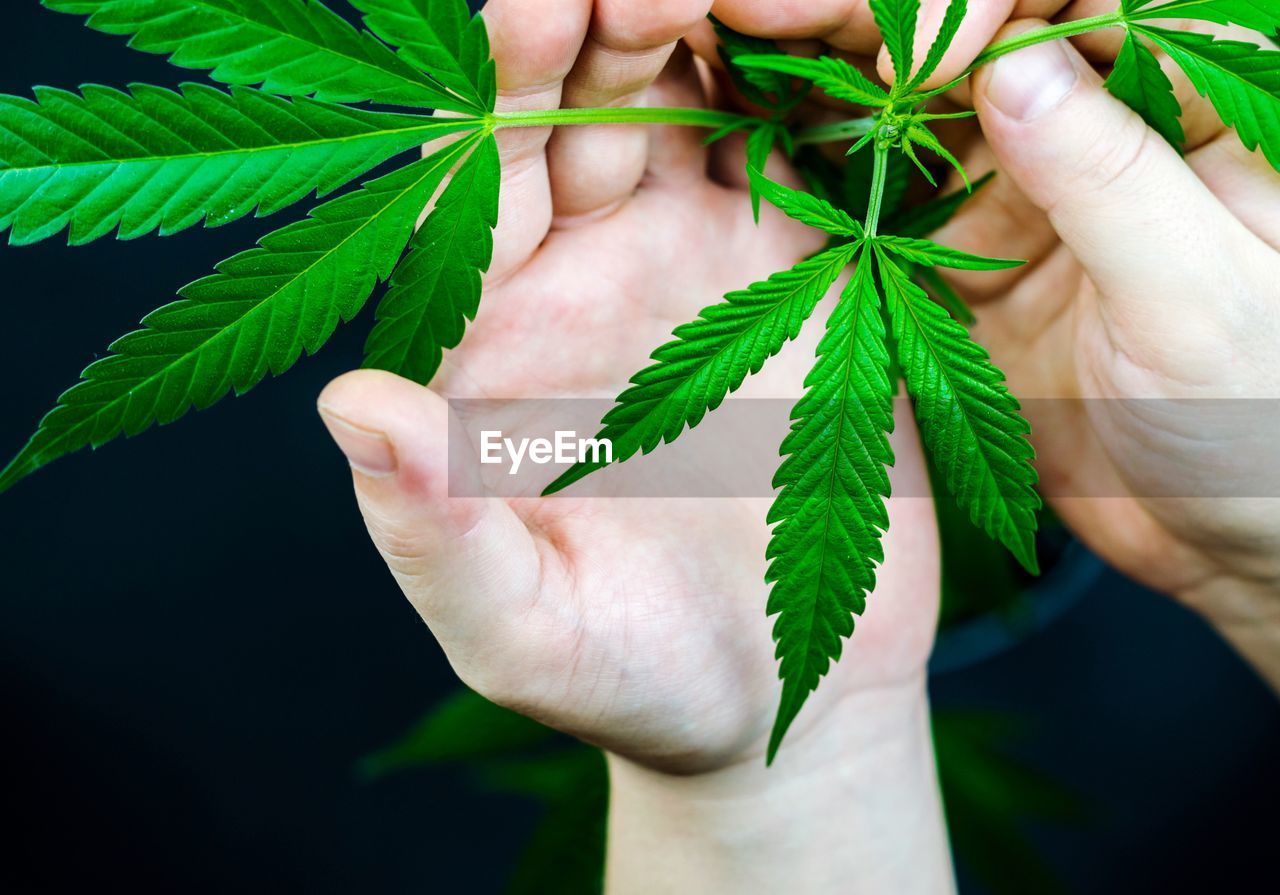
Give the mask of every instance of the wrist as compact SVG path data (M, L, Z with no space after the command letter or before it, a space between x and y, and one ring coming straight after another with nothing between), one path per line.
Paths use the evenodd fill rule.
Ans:
M937 782L923 675L909 684L852 694L830 710L822 725L789 742L770 769L759 756L704 774L682 776L660 773L610 755L611 796L607 888L609 895L698 891L703 893L806 892L886 892L931 895L953 891L952 871Z

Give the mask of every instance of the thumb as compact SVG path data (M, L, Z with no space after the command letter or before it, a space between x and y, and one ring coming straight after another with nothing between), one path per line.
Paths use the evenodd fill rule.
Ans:
M351 465L357 498L371 538L407 595L458 668L483 657L502 619L510 617L508 602L532 594L538 578L538 563L530 531L505 502L491 498L449 496L448 403L426 388L383 371L360 370L338 378L323 391L318 407L327 429Z
M974 98L984 132L1003 169L1034 204L1047 213L1054 228L1104 296L1103 312L1131 327L1163 329L1173 311L1197 312L1213 304L1205 302L1203 288L1231 280L1232 250L1249 242L1249 235L1172 148L1135 113L1108 92L1090 64L1065 40L1036 45L1002 57L976 74ZM1006 37L1044 26L1043 22L1021 22L1001 34Z

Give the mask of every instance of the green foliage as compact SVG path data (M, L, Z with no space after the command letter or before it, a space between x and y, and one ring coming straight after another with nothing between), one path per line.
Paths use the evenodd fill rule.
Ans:
M734 85L748 101L772 112L783 112L792 108L808 94L808 87L794 84L793 79L784 73L763 68L749 67L739 64L743 58L758 55L779 55L779 46L773 41L746 35L729 28L712 15L711 21L720 42L718 53Z
M398 49L397 55L408 64L425 73L456 97L466 111L479 113L493 110L497 94L495 65L491 57L487 32L482 19L472 16L464 0L350 0L351 4L365 14L364 21L373 33Z
M881 248L914 264L929 266L937 266L957 269L987 271L1009 269L1023 265L1025 261L1017 260L985 258L942 246L927 240L914 238L891 236L882 236L877 238L876 243Z
M767 360L798 335L800 328L854 255L854 246L837 246L745 290L728 294L722 302L703 309L698 319L674 329L674 339L652 353L653 364L631 378L632 385L617 398L617 404L605 417L598 438L612 442L615 463L623 461L639 452L650 453L661 443L674 441L686 428L693 428L749 375L758 372ZM545 489L545 494L555 493L605 465L602 460L575 464Z
M1185 142L1185 134L1180 121L1181 109L1174 92L1173 84L1163 70L1159 61L1134 33L1130 32L1126 36L1112 72L1105 85L1114 95L1132 108L1155 130L1180 152Z
M491 136L484 138L451 179L425 224L414 235L407 255L396 270L389 289L377 307L377 323L367 343L365 365L390 371L423 384L429 383L442 361L443 349L455 347L461 341L467 321L474 320L481 296L481 273L488 270L493 248L492 230L497 221L500 172L496 140Z
M64 394L22 451L0 475L0 491L52 460L86 446L97 447L121 434L134 436L156 423L170 423L193 407L207 408L232 389L242 394L270 373L279 375L295 363L304 350L312 354L324 344L340 321L348 321L358 312L377 282L390 276L420 212L469 141L463 139L427 158L316 208L307 219L264 237L256 248L221 263L216 274L181 289L181 300L149 314L142 322L144 329L125 336L109 346L110 355L87 367L80 383Z
M953 42L968 11L968 0L951 0L945 14L938 33L922 65L910 82L904 87L903 92L909 93L922 85L935 71Z
M1156 6L1150 6L1155 0L1144 0L1136 4L1126 0L1125 10L1130 21L1153 19L1186 18L1199 19L1223 25L1237 24L1269 35L1280 29L1280 7L1272 0L1177 0Z
M230 94L200 84L186 84L180 93L146 85L135 85L130 93L93 85L81 88L83 95L47 88L35 88L35 101L0 95L0 229L10 228L10 243L26 244L49 237L69 226L71 244L83 244L119 229L119 238L131 239L158 230L167 236L205 220L214 227L254 212L269 216L314 191L324 196L385 160L431 138L467 127L466 122L426 121L417 117L371 112L300 98L291 102L250 88L233 88Z
M863 227L848 214L819 197L785 187L770 180L756 167L748 168L748 176L753 186L766 200L793 219L837 237L862 237Z
M1034 546L1035 514L1041 503L1035 489L1037 477L1031 462L1034 453L1027 439L1029 427L1018 411L1018 403L1003 384L1004 376L992 365L986 352L970 338L966 330L923 292L889 256L886 250L877 245L877 260L898 347L899 362L915 404L923 439L952 493L978 526L1007 547L1030 573L1038 571Z
M898 84L904 89L894 91L898 95L905 94L907 85L911 83L914 60L914 42L920 4L920 0L870 0L870 7L890 55Z
M142 52L168 54L170 63L184 68L208 70L213 79L232 85L260 85L268 92L294 96L310 96L334 102L372 102L463 111L476 111L460 101L438 81L401 60L371 34L357 31L339 16L315 0L61 0L41 0L51 10L88 16L87 26L106 33L130 36L129 46Z
M842 299L828 320L827 330L818 347L818 361L805 381L806 393L792 412L792 427L781 448L785 458L773 481L779 492L767 519L775 526L766 555L770 562L767 579L773 586L766 611L778 617L773 629L784 692L767 751L771 763L785 734L807 698L842 651L842 639L853 634L853 616L862 613L875 583L875 565L884 560L880 536L889 525L884 501L890 491L887 470L894 460L886 435L893 429L892 386L889 378L884 326L869 252L864 252Z
M1134 30L1150 39L1182 68L1199 93L1209 99L1227 125L1235 128L1243 144L1251 151L1259 147L1272 166L1280 171L1280 52L1237 41L1219 40L1208 35L1135 25Z
M775 54L771 55L743 55L734 60L736 65L749 71L760 70L795 76L808 80L834 98L869 107L882 107L890 101L888 93L847 62L834 57L823 57L811 59Z

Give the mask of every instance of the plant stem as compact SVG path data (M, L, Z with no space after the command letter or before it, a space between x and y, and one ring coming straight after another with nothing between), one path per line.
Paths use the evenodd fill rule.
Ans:
M1126 18L1122 10L1076 21L1062 23L1026 33L991 45L979 55L969 67L965 74L971 73L982 66L1006 54L1047 41L1070 37L1125 24Z
M733 125L749 126L758 122L757 118L718 110L690 108L599 108L595 109L565 109L496 113L489 118L494 128L560 126L600 124L667 124L717 129Z
M875 116L838 122L833 124L809 127L801 130L794 136L794 144L799 145L804 145L858 138L864 136L874 128L876 120Z
M888 167L889 147L882 145L877 139L874 151L874 166L866 222L864 228L867 239L874 239L877 235L879 222L885 191Z

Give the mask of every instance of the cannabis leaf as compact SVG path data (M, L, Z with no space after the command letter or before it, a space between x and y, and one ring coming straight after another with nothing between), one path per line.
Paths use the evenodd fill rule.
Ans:
M792 429L781 446L785 458L773 481L780 490L767 519L775 526L766 556L770 561L766 579L773 584L766 612L778 616L773 630L784 688L768 748L767 761L772 762L785 734L807 698L842 651L842 639L853 634L853 616L865 610L866 595L875 588L875 565L883 560L881 533L889 527L884 500L890 492L886 468L895 462L886 435L893 428L892 401L884 327L868 249L834 311L818 348L818 361L806 379L806 393L792 411Z
M339 16L313 0L44 0L42 4L55 11L88 16L87 26L110 34L130 35L129 46L146 53L168 54L172 64L189 69L207 69L213 79L233 85L260 86L268 92L296 96L310 96L334 102L371 102L469 112L485 111L463 101L436 79L403 61L371 34L358 31Z
M1200 94L1207 97L1217 110L1224 123L1235 128L1243 144L1251 151L1259 147L1272 166L1280 171L1280 52L1267 50L1250 43L1216 39L1208 35L1169 30L1147 25L1132 25L1133 29L1149 38L1180 66Z
M1007 546L1029 572L1038 569L1033 542L1039 498L1034 488L1037 478L1031 462L1034 453L1026 437L1030 428L1020 414L1017 401L1005 387L1003 374L991 364L987 352L969 338L967 331L924 293L890 257L887 248L877 244L875 248L901 367L916 408L922 436L949 489L979 527Z
M822 230L833 236L862 238L863 226L846 213L817 196L788 188L769 179L758 168L750 167L748 173L751 184L766 200L790 217L809 226Z
M133 85L131 94L96 85L83 86L82 95L49 88L35 88L35 101L0 95L0 230L11 228L10 243L25 244L49 237L70 226L70 243L83 244L119 229L119 238L132 239L153 231L170 235L205 220L211 226L225 224L256 210L259 216L272 214L315 191L322 197L398 153L439 136L476 125L462 119L438 120L353 109L302 98L291 101L239 86L228 94L207 85L185 84L180 93L147 85Z
M658 348L651 356L654 363L630 378L632 385L617 398L617 405L605 415L598 438L611 441L615 463L623 461L639 452L648 453L664 442L671 443L687 428L693 428L731 392L798 334L802 325L857 251L854 245L842 245L827 250L742 291L727 294L722 302L703 309L698 319L674 329L674 340ZM607 464L590 461L574 465L545 489L544 494L554 494Z
M384 369L427 385L441 364L443 349L455 347L461 340L467 321L475 319L481 295L481 273L489 268L493 246L492 230L497 220L500 173L497 143L491 135L483 140L451 178L426 222L412 238L410 249L395 271L388 290L377 307L377 321L366 346L365 366Z
M992 182L996 172L990 172L972 183L971 188L959 190L936 198L893 215L888 222L887 229L900 236L913 237L924 237L938 230L952 219L962 206ZM886 210L892 210L886 204Z
M762 68L740 66L739 61L744 57L758 55L779 55L779 47L774 41L746 35L731 29L713 16L709 16L719 41L718 53L734 85L748 101L774 112L785 111L795 106L808 92L807 86L798 86L783 73Z
M398 49L399 57L432 77L460 99L472 112L493 111L496 97L496 76L486 29L482 20L473 16L464 0L351 0L352 5L365 14L364 21L373 33Z
M1145 8L1154 0L1144 0L1135 7L1129 5L1126 1L1127 18L1132 22L1150 19L1189 18L1204 20L1224 25L1237 24L1270 35L1280 28L1280 7L1272 0L1177 0L1155 7Z
M1173 85L1163 70L1159 61L1134 33L1128 32L1111 73L1105 84L1109 91L1139 114L1148 124L1180 152L1185 142L1185 134L1180 121L1181 108L1175 95Z
M951 0L945 14L938 33L921 67L910 81L903 89L903 93L909 93L922 85L935 71L953 42L968 11L968 0Z
M131 436L181 417L190 407L207 408L232 389L242 394L270 373L278 374L291 367L304 350L312 354L328 339L339 321L347 321L359 311L376 282L387 279L408 240L417 217L454 163L475 141L475 136L464 138L426 158L316 208L308 218L262 238L258 247L219 264L217 273L180 290L182 300L158 309L143 320L144 329L125 336L110 346L111 355L90 365L82 375L83 381L62 395L27 445L0 475L0 492L48 462L85 446L96 447L122 434Z
M878 236L875 241L878 246L914 264L929 266L937 266L957 269L987 271L1007 269L1021 266L1027 262L1019 260L988 258L967 253L923 239L894 236Z
M832 97L856 104L871 107L884 107L889 101L889 94L846 61L833 57L823 57L811 59L782 55L767 54L739 56L735 60L737 65L748 70L763 70L791 75L809 80Z
M902 87L895 90L895 96L906 92L911 81L913 66L914 41L920 4L920 0L870 0L871 11L890 54L896 76L896 84Z

